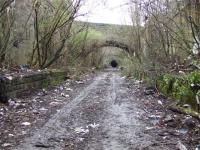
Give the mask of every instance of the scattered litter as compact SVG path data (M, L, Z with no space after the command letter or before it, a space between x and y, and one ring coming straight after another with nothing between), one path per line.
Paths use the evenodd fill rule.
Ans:
M157 134L160 136L168 136L170 134L167 132L161 132Z
M51 102L49 105L55 106L61 104L58 102Z
M151 130L156 128L154 127L146 127L145 129L146 131Z
M93 123L95 124L89 124L88 127L97 128L99 127L99 124Z
M2 112L0 112L0 115L3 116L5 114Z
M8 134L9 137L14 137L14 134Z
M39 142L35 144L35 147L44 148L46 148L55 147L52 145Z
M42 111L46 111L49 110L43 107L38 110Z
M86 134L89 132L89 129L85 129L82 127L78 127L74 129L77 134L81 133Z
M37 114L38 112L39 111L35 109L31 111L34 113Z
M152 119L158 119L162 117L159 115L150 115L149 118Z
M63 93L61 93L61 97L62 96L66 98L70 97L70 96Z
M22 131L21 135L26 135L28 133L26 131Z
M176 128L178 124L174 121L170 121L165 124L165 125L172 128Z
M162 101L160 100L158 100L158 104L163 105Z
M190 128L191 129L195 127L196 125L195 121L194 120L190 115L189 117L185 117L187 118L183 121L183 125L187 128Z
M181 143L181 141L179 141L177 145L177 148L180 150L187 150L186 146Z
M31 67L27 64L22 64L19 66L22 71L28 71L30 68Z
M195 149L196 150L200 150L200 145L197 145Z
M126 77L127 76L123 76L122 78L121 76L121 79L125 79Z
M171 138L169 136L165 136L164 135L163 140L169 140Z
M181 74L185 74L185 72L181 71L178 72Z
M180 134L176 129L175 131L171 131L168 133L172 136L180 136Z
M10 143L5 143L0 146L5 147L9 147L13 145Z
M15 107L16 102L15 101L11 101L9 100L8 102L9 106L14 107Z
M41 91L42 92L38 92L37 96L45 96L47 94L45 92Z
M13 78L14 77L10 76L5 77L10 80L13 80Z
M73 91L73 89L69 88L67 88L66 91Z
M61 86L59 88L61 91L65 89L63 88L65 87Z
M140 84L144 82L141 80L137 80L133 83L136 84Z
M25 108L26 105L25 104L15 103L17 104L13 107L17 109L21 109Z
M192 107L188 104L184 104L183 107L186 108L190 108Z
M171 115L167 115L163 120L164 123L166 123L174 121L174 119Z
M163 122L166 126L174 128L176 128L178 124L176 119L175 121L175 116L167 115L163 120Z
M188 129L182 128L183 129L179 129L178 132L182 134L184 134L188 133Z
M30 126L32 124L29 122L23 122L22 125L26 126Z
M36 101L40 99L40 98L41 97L37 96L35 97L34 97L32 101L34 102L38 102Z
M67 86L69 86L70 82L69 84L70 80L66 80L68 81L64 84Z
M76 81L77 84L84 84L84 82L82 81Z
M152 95L156 93L157 91L155 87L148 87L144 89L144 94L147 95Z
M78 142L80 142L84 141L84 138L78 138Z

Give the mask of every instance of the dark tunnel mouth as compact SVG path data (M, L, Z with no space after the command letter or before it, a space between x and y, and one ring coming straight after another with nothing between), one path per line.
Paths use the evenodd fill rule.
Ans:
M110 63L110 64L113 68L117 68L118 66L118 62L116 60L112 60Z

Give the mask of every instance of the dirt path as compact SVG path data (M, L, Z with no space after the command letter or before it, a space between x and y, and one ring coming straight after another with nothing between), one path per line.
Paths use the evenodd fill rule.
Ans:
M128 90L127 84L124 78L122 78L118 72L104 72L95 78L93 82L82 91L78 93L76 98L66 105L56 114L41 128L34 132L33 136L25 140L23 144L20 145L15 149L20 150L41 150L39 149L60 150L64 149L67 150L129 150L145 149L160 150L162 149L167 150L168 148L161 145L155 145L155 138L145 133L145 128L147 124L140 120L140 116L145 112L139 108L135 98Z

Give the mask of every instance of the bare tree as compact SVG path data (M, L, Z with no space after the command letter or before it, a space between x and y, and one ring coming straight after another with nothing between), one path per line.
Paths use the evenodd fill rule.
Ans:
M2 66L5 60L7 50L9 43L10 40L12 27L14 23L15 18L14 17L12 12L10 11L14 11L12 9L12 3L15 1L13 0L4 0L0 2L0 65Z
M140 17L143 21L140 25L140 29L144 28L144 32L136 32L141 34L135 34L135 39L139 37L145 41L144 46L148 52L150 60L153 64L157 63L158 64L162 64L167 67L167 66L171 66L173 62L179 63L178 59L182 57L183 61L188 55L192 54L192 48L194 41L198 46L199 44L199 1L191 2L187 3L183 0L182 1L162 0L151 0L147 1L143 0L144 1L130 0L131 3L135 8L134 16L138 16L138 11ZM134 28L138 29L138 24L134 24ZM140 41L135 41L139 45ZM137 21L137 18L134 18L134 21ZM141 51L139 47L137 49Z
M31 59L31 63L37 65L41 68L46 68L53 64L53 63L63 55L63 51L66 47L66 43L69 38L70 38L71 34L71 30L74 20L78 15L78 11L81 6L82 2L82 0L67 1L63 0L58 0L58 6L53 6L53 4L49 2L44 4L49 5L49 9L45 10L47 11L42 13L42 10L44 10L39 2L40 1L35 1L34 4L34 19L35 39L35 43ZM43 22L42 26L41 24L41 23L44 19L44 18L48 20L47 22ZM48 16L47 15L48 11L53 11ZM43 24L43 29L42 29L41 25L42 27Z

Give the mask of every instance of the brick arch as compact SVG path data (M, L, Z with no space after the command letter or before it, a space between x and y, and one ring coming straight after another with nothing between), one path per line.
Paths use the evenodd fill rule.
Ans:
M102 41L96 44L92 45L94 47L88 51L84 51L84 53L81 53L79 56L81 55L85 57L96 50L104 47L114 47L119 48L128 53L129 54L131 54L131 48L126 44L118 41L112 40L105 40L107 41Z
M130 47L128 45L121 42L116 41L112 40L105 40L107 41L103 42L99 45L98 44L98 48L107 47L114 47L119 48L127 52L128 53L130 53Z

